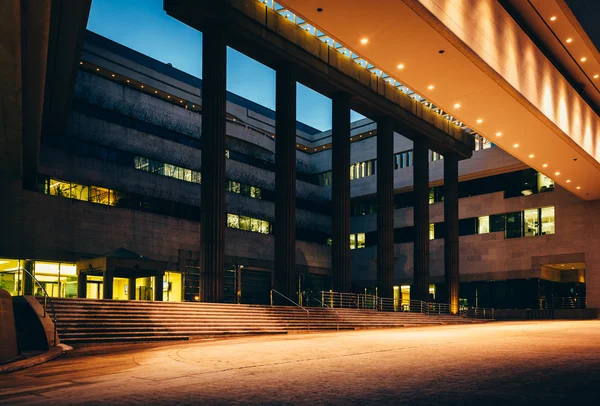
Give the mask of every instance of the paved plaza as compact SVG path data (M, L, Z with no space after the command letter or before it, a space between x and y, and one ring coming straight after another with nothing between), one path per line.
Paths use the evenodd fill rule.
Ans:
M366 330L349 332L252 337L170 343L88 347L76 349L60 359L37 367L0 377L0 404L28 404L51 405L83 404L136 405L161 404L175 405L216 404L468 404L563 404L600 405L600 321L547 321L543 322L512 322L383 330Z

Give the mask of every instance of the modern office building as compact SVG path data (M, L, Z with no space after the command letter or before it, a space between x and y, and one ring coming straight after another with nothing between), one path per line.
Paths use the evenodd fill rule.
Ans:
M600 132L599 53L563 0L525 2L484 0L471 3L472 13L448 0L393 0L363 15L364 7L340 1L218 1L214 18L203 2L164 1L167 13L204 32L202 80L85 29L86 7L50 22L49 36L65 46L47 46L44 55L36 55L34 24L14 21L26 40L16 64L3 61L2 138L4 143L0 169L2 196L0 254L0 287L14 294L38 292L23 268L32 272L51 296L131 300L210 301L267 304L272 287L297 300L324 290L375 294L408 302L410 298L469 306L504 308L600 307ZM277 108L273 111L224 89L225 44L277 67ZM295 119L295 81L304 83L333 98L333 129L323 132ZM350 107L369 117L350 123ZM31 67L41 57L45 67ZM20 19L38 17L31 11Z

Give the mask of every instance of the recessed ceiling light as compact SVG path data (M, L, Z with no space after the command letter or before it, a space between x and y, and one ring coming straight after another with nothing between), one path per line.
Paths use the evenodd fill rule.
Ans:
M519 146L519 144L514 144L513 146L514 148L518 148Z
M552 16L551 18L550 16L550 21L554 21L558 18L556 16Z
M598 79L600 76L600 75L597 74L593 76L594 79Z
M567 43L571 43L572 42L572 38L567 38L566 41Z
M100 69L98 68L95 69L98 71L100 71Z
M577 186L576 189L578 189L578 190L582 188L579 186Z
M454 108L459 108L462 106L458 103L457 102L454 106Z
M559 173L558 171L554 173L555 176L559 176L560 175L560 171Z
M130 83L130 80L127 80L127 83Z
M580 60L582 62L584 62L588 59L586 57L582 57Z
M543 164L544 169L545 168L548 167L548 164Z
M112 77L115 77L115 74L112 74Z
M497 132L495 135L499 137L502 136L502 132Z
M141 84L141 88L144 88L143 84L142 86Z
M566 183L570 183L571 181L572 180L568 179L567 178Z
M83 63L84 62L80 61L80 65L83 65Z
M533 158L536 156L534 154L530 154L529 157L529 158Z
M368 43L368 39L366 38L362 38L360 42L363 44L367 44Z
M404 67L404 65L402 64L400 64L398 65L397 66L398 69L403 69Z
M434 88L434 86L433 85L429 85L428 88L429 90L433 90Z
M477 119L477 123L481 124L483 121L482 119Z
M155 94L157 94L159 92L155 90Z

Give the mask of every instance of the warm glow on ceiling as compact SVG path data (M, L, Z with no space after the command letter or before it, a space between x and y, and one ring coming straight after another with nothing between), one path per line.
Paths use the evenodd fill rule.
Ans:
M579 186L578 185L576 189L578 189L578 190L582 188Z
M570 183L571 181L572 180L568 179L567 178L566 183Z
M586 57L582 57L580 60L582 62L584 62L588 59Z
M458 103L457 102L454 106L454 108L459 108L462 106Z
M560 171L559 173L558 171L554 173L555 176L559 176L560 175Z
M400 64L398 65L397 66L398 69L403 69L404 67L404 65L402 64Z
M484 121L481 119L477 119L477 123L480 124Z
M502 136L502 132L497 132L495 135L498 137Z
M514 148L518 148L519 146L519 144L514 144L513 146Z
M533 158L536 156L534 154L530 154L529 157L529 158Z
M600 76L600 75L597 74L593 76L594 79L598 79Z
M567 43L571 43L572 42L572 38L568 38L566 41Z
M545 168L548 167L548 164L543 164L544 169Z
M554 21L558 18L556 16L552 16L551 18L550 16L550 21Z
M360 44L366 44L368 43L368 39L366 38L362 38L360 42L362 43Z
M433 90L434 88L434 86L433 85L429 85L428 88L429 90Z

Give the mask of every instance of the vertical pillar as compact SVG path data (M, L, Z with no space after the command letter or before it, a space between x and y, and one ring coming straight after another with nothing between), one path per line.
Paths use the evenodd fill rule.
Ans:
M161 302L163 301L163 287L164 271L160 272L156 272L156 274L154 278L154 301Z
M393 123L390 118L385 117L377 121L377 211L377 286L379 296L385 298L393 298L394 268L394 221L393 188L394 169L393 165L394 151Z
M332 235L332 274L333 290L340 292L349 292L351 279L349 234L350 235L350 127L350 96L346 94L335 94L332 101Z
M128 299L131 300L136 300L136 277L129 277L128 286Z
M80 271L77 276L77 297L80 298L86 298L87 294L87 274L82 271Z
M202 66L203 70L202 93L202 163L201 214L202 262L204 279L202 285L201 300L207 302L222 302L224 294L224 239L225 217L225 182L226 178L225 165L226 87L226 47L224 34L216 22L208 24L203 33Z
M459 220L458 199L458 160L456 155L449 153L444 156L444 221L445 225L444 248L445 279L448 295L448 302L450 307L450 311L453 315L458 313L459 299L459 235L458 224Z
M415 300L429 301L429 236L429 168L428 149L425 141L421 138L414 139L414 141L413 159L414 163L413 172L414 182L414 283L411 292L411 298Z
M112 269L107 267L108 268L104 270L103 277L103 299L113 299L113 290L114 274Z
M28 259L24 261L24 270L22 273L23 279L23 295L33 295L35 290L34 281L32 276L34 272L33 267L33 261Z
M275 188L276 193L275 208L275 289L290 299L294 293L295 277L296 189L296 78L293 66L284 62L276 71L276 138L275 155L276 167L275 179L276 183Z

